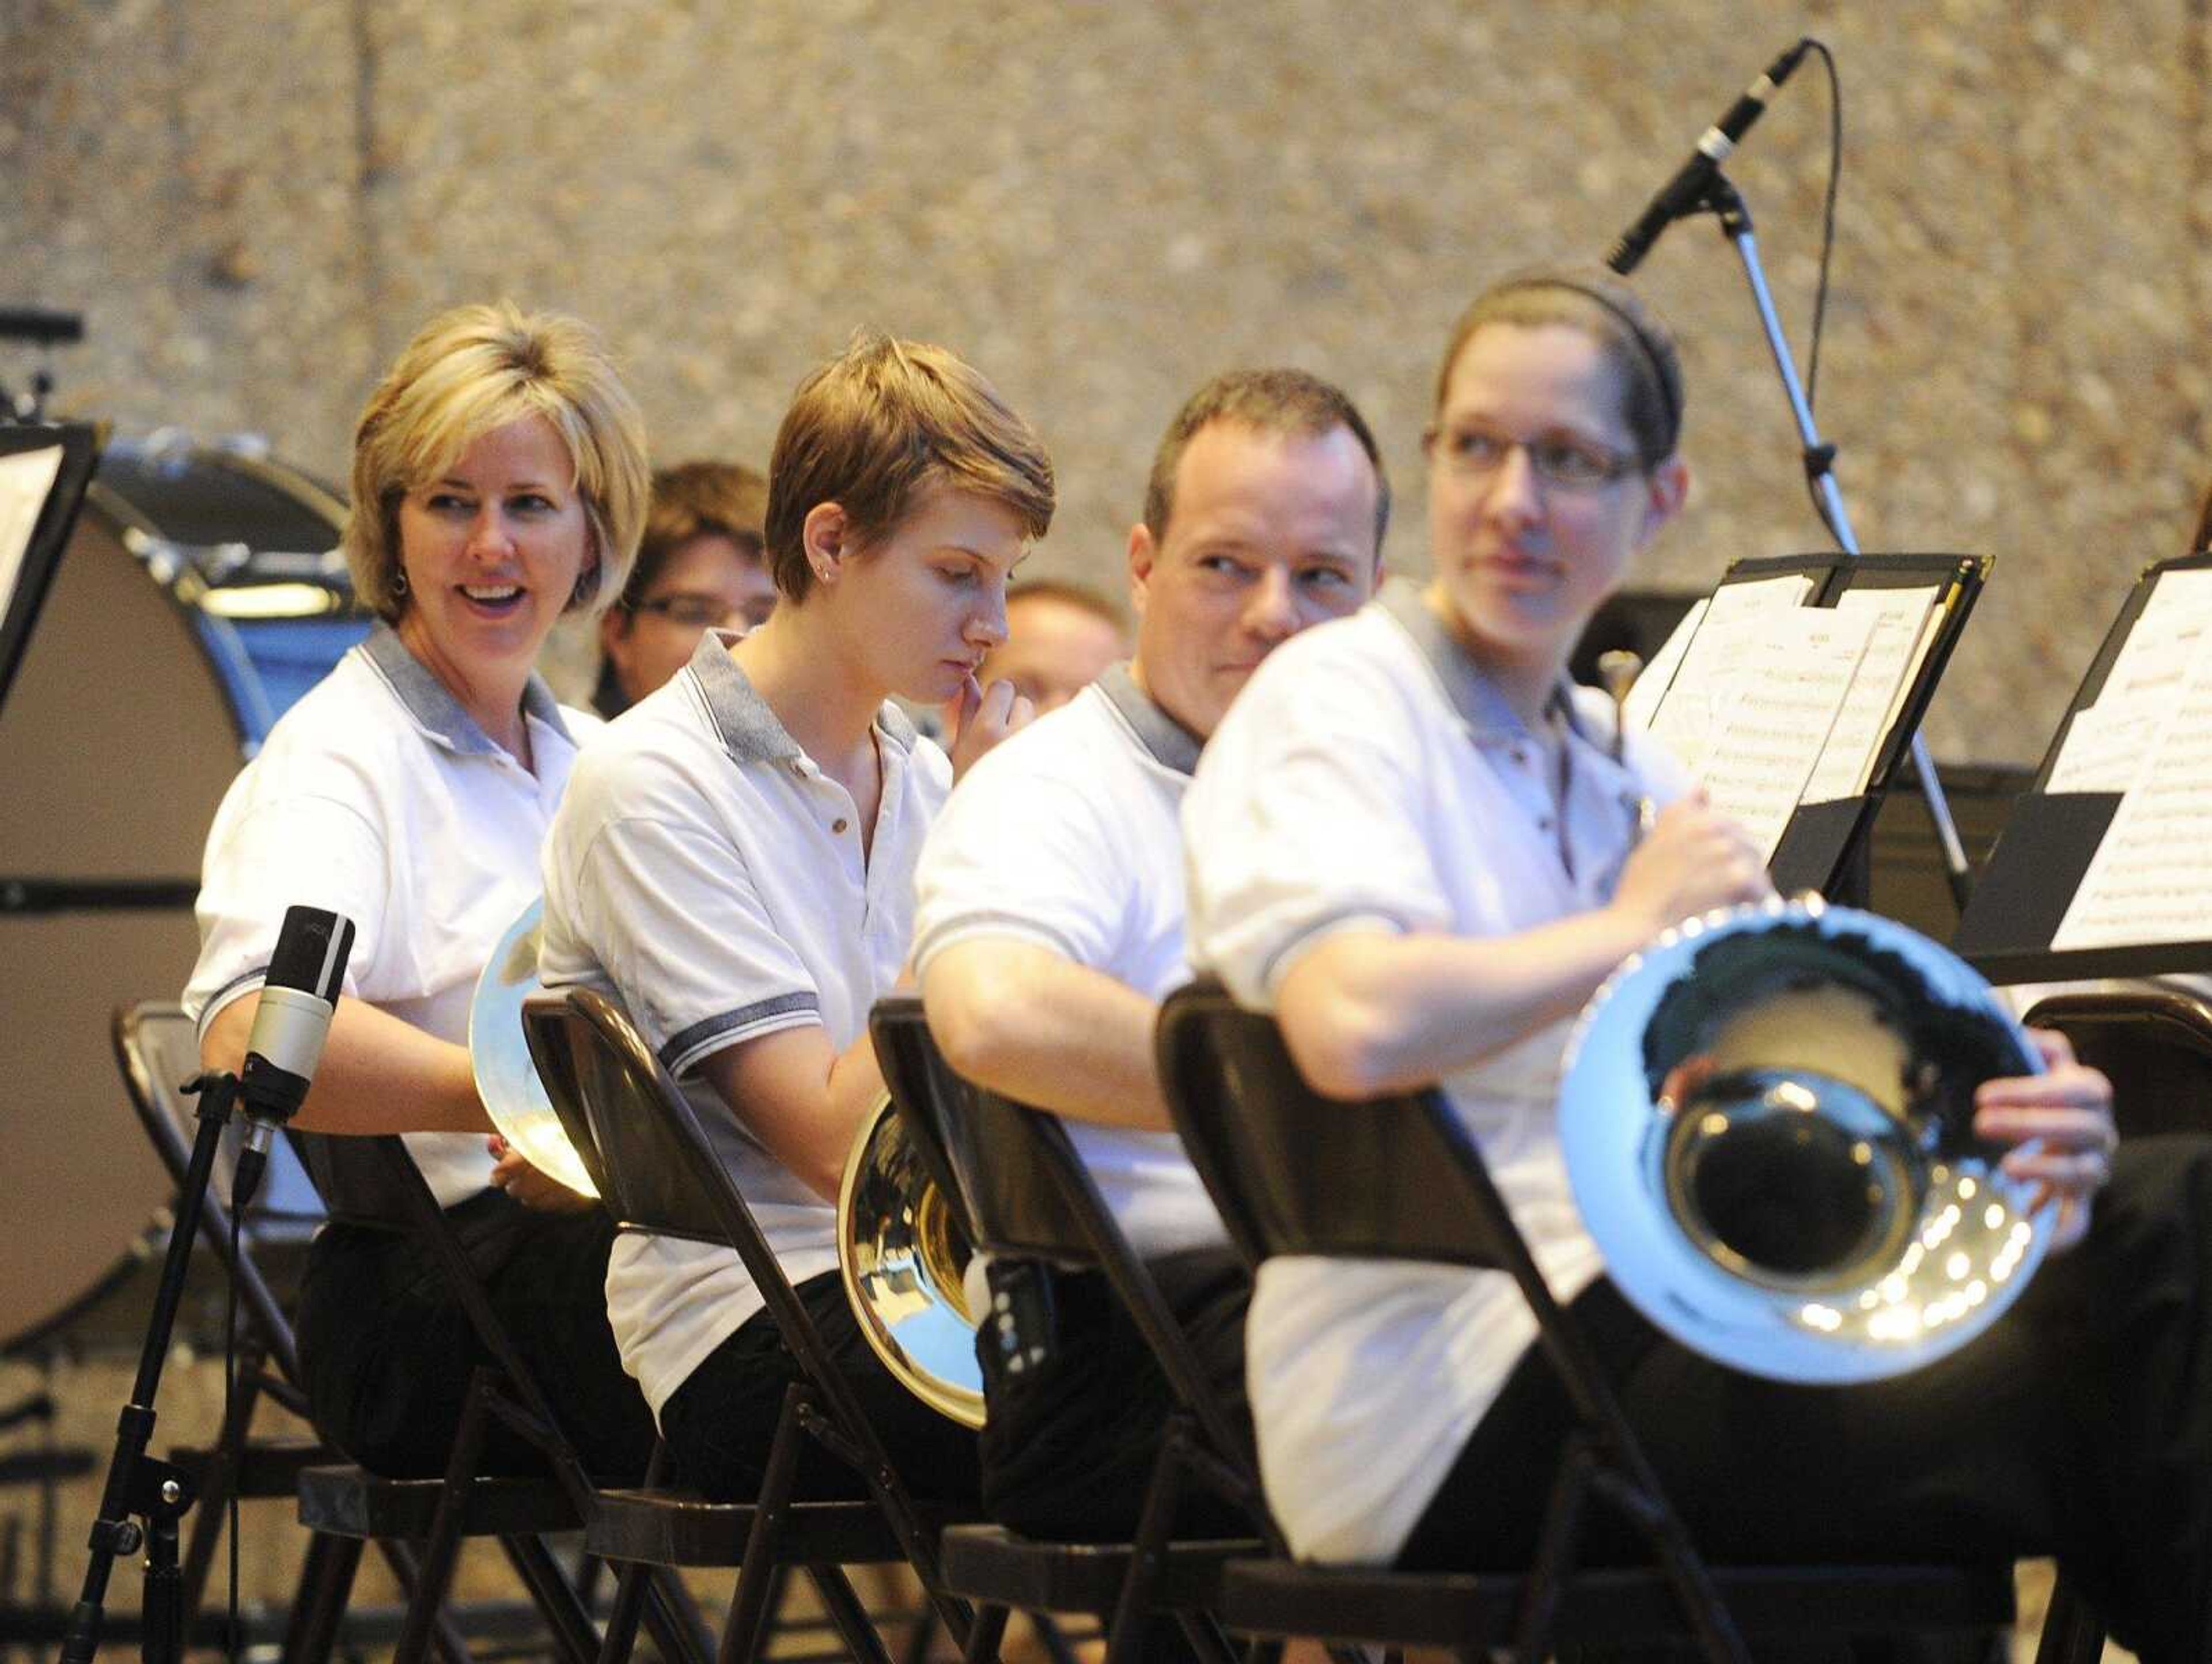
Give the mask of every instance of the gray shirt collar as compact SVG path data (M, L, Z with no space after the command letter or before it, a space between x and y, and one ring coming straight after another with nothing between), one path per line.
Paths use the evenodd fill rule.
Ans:
M1500 691L1426 604L1419 589L1409 582L1394 579L1386 583L1376 603L1406 631L1437 677L1448 699L1479 743L1500 743L1529 737L1527 726L1508 704ZM1547 706L1578 737L1589 741L1566 679L1563 676Z
M1203 743L1150 697L1137 683L1127 663L1115 665L1103 673L1095 685L1123 719L1148 752L1163 766L1187 776L1194 773Z
M493 752L502 750L435 675L413 655L390 624L379 621L361 645L367 659L392 689L416 724L458 752ZM537 720L572 746L574 743L549 685L533 671L525 685L520 705L526 718Z
M688 666L698 682L710 717L732 758L740 764L801 757L803 751L755 688L727 649L740 636L735 632L709 629L704 635ZM919 738L912 724L895 705L886 702L878 709L875 726L904 750L911 752Z

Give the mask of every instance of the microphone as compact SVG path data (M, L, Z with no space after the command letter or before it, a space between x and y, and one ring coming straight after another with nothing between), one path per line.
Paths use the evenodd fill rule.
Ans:
M296 1113L307 1092L326 1038L356 932L352 921L333 912L296 904L287 909L260 997L239 1084L246 1127L234 1181L233 1206L242 1216L261 1181L272 1135Z
M1700 138L1689 158L1653 198L1607 255L1605 264L1623 277L1632 274L1670 223L1696 210L1713 177L1813 45L1809 39L1802 39L1783 52Z

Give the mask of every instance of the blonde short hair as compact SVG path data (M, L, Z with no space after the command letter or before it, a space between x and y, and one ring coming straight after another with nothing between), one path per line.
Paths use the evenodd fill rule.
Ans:
M568 451L590 529L591 550L567 609L598 611L622 592L641 537L649 495L644 420L595 331L574 317L551 312L526 313L511 302L461 307L434 318L409 343L370 398L356 426L351 505L341 543L360 603L389 622L404 611L398 509L407 490L441 476L477 438L512 422L538 415L549 422Z
M947 349L862 330L843 352L803 380L779 428L771 455L764 539L770 568L781 594L795 602L806 597L813 579L803 544L805 519L817 505L832 501L840 505L862 547L878 543L896 528L919 491L940 483L996 501L1012 512L1031 540L1046 534L1056 504L1050 457L1033 431L979 373Z

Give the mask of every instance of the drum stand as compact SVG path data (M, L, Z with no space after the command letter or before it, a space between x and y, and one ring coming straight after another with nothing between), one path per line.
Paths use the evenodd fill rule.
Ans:
M1741 261L1754 303L1798 430L1806 477L1838 547L1854 557L1861 552L1832 471L1838 447L1821 440L1762 270L1749 210L1734 185L1717 170L1690 213L1711 212L1718 217L1721 232L1735 245ZM1963 909L1971 889L1968 860L1945 793L1921 732L1914 732L1910 750L1942 854L1947 878L1955 902Z
M79 1600L72 1611L60 1652L64 1664L93 1664L103 1618L106 1589L116 1558L145 1549L141 1655L148 1664L175 1664L181 1654L181 1576L179 1560L179 1521L195 1500L195 1485L189 1473L146 1454L156 1421L154 1403L199 1225L202 1206L222 1133L237 1101L239 1079L228 1072L208 1072L184 1084L183 1091L198 1096L198 1128L130 1400L122 1411L98 1515L89 1534L91 1557Z

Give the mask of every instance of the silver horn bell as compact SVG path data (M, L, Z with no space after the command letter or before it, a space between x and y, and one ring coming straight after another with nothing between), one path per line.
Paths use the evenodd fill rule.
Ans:
M1586 1007L1571 1042L1559 1107L1560 1133L1577 1204L1617 1286L1647 1318L1690 1348L1749 1374L1802 1383L1844 1383L1898 1376L1955 1351L1993 1322L2020 1293L2045 1251L2056 1208L2027 1211L2029 1187L1998 1169L2002 1150L1972 1133L1974 1088L1988 1078L2042 1072L2039 1054L1981 977L1948 951L1892 920L1812 900L1749 905L1681 925L1624 963Z

